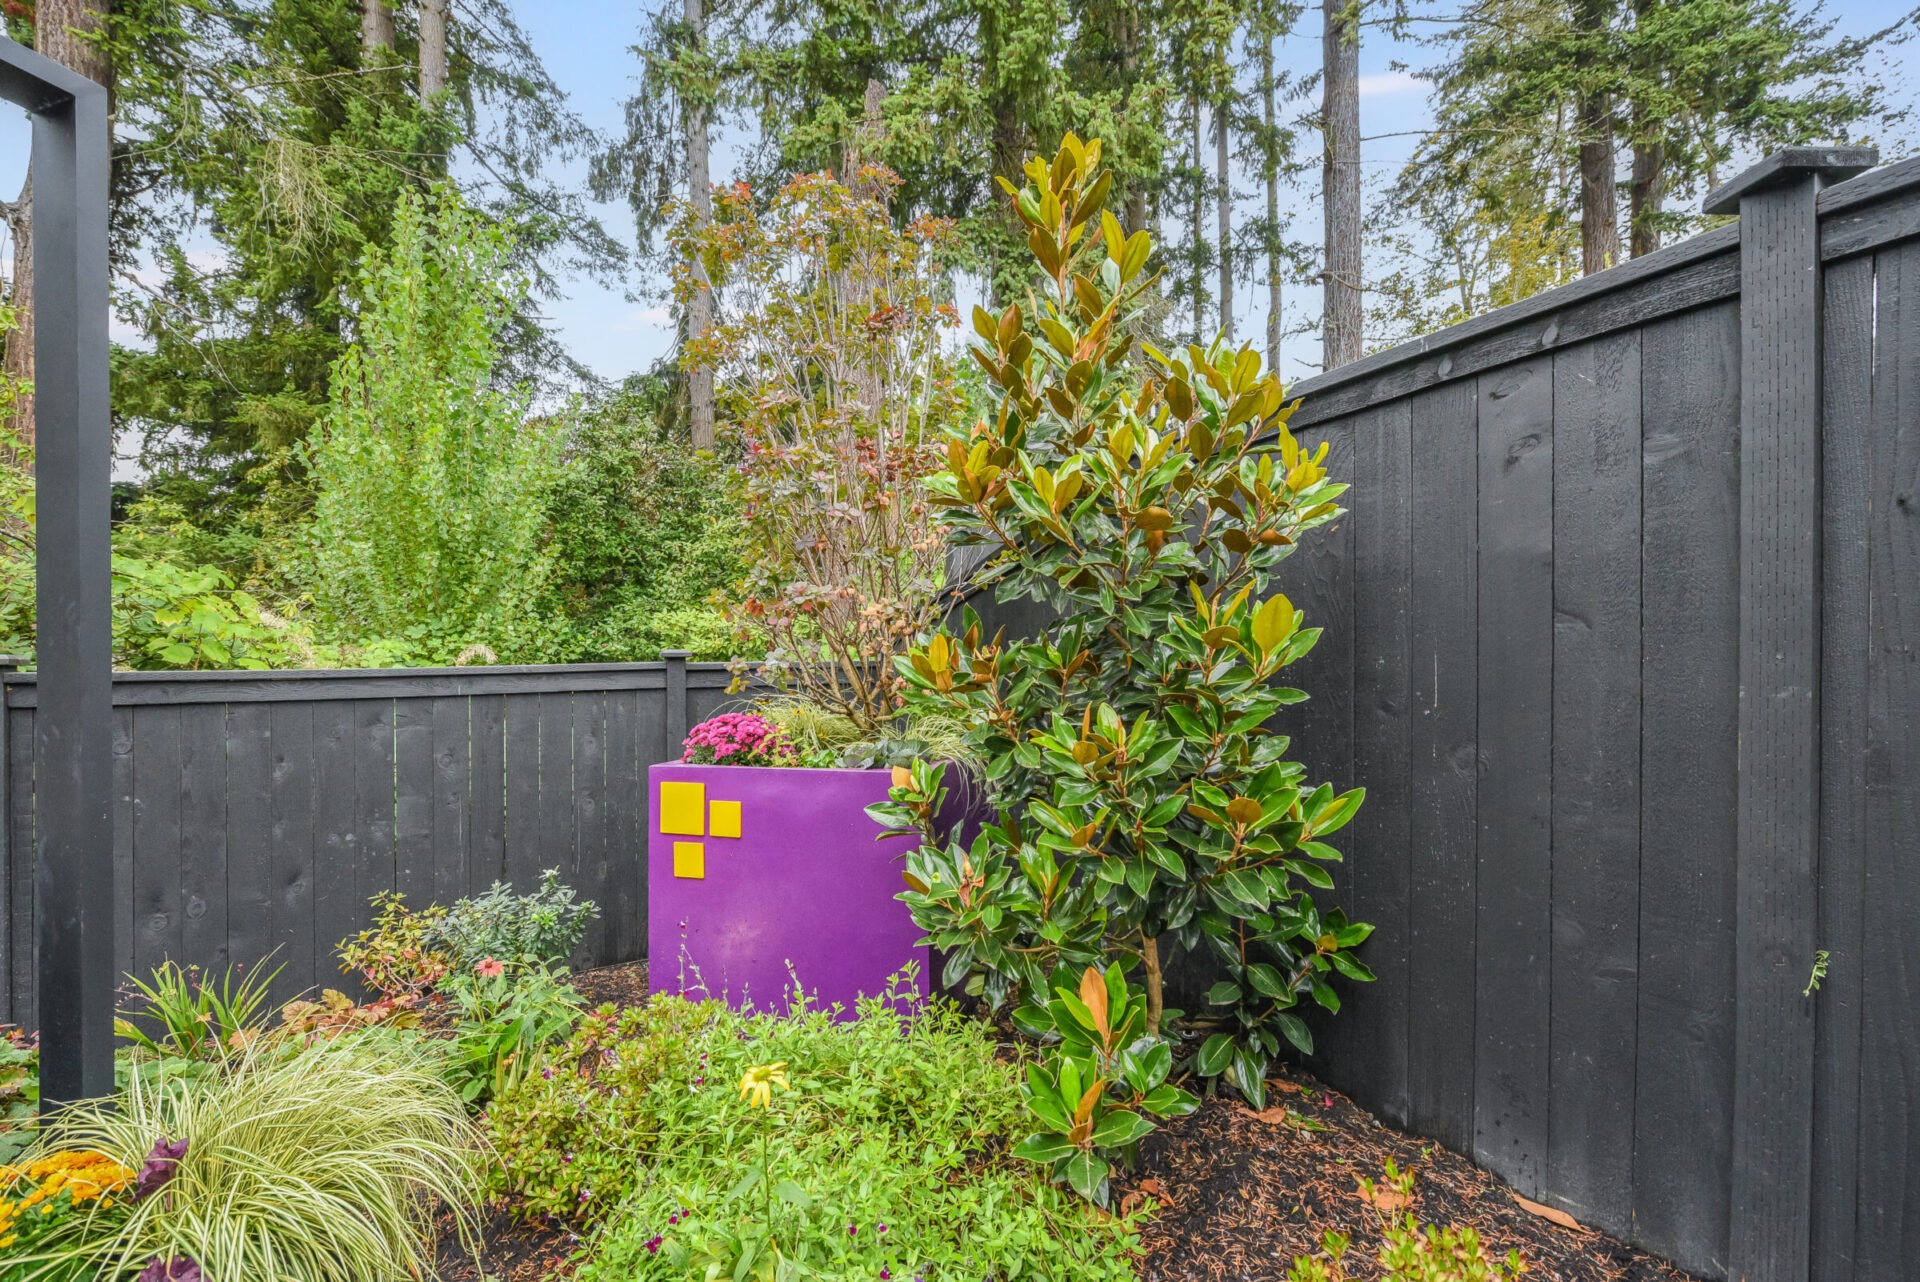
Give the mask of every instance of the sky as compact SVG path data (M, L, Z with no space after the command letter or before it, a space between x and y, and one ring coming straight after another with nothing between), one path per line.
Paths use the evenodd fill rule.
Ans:
M647 16L661 0L512 0L517 17L554 79L589 126L612 135L622 128L623 103L632 91L639 64L632 50ZM632 299L626 290L581 278L565 281L563 296L544 303L544 311L575 359L610 381L650 368L672 345L672 320L659 298ZM1432 52L1417 44L1393 42L1381 28L1369 28L1361 53L1362 158L1370 186L1385 185L1405 162L1430 120L1425 84L1409 70L1426 64ZM1865 33L1897 20L1913 0L1842 0L1827 7L1842 34ZM0 192L17 192L25 166L28 126L23 117L15 128L0 128ZM1317 21L1309 13L1301 33L1282 46L1281 62L1303 75L1313 70L1320 55ZM1318 239L1317 178L1310 172L1289 196L1296 212L1296 235ZM1265 324L1265 292L1248 282L1240 288L1235 326L1243 338L1260 336ZM1318 354L1317 338L1306 335L1290 340L1283 351L1281 374L1290 381L1313 372ZM1317 293L1295 287L1282 305L1289 325L1318 309ZM597 210L609 231L631 240L631 222L624 204L605 204ZM714 179L725 182L731 149L724 125L716 146ZM584 161L556 173L585 187ZM636 292L651 293L649 282L634 281Z

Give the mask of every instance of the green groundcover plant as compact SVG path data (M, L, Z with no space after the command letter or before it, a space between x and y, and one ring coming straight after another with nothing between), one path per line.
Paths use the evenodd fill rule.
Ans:
M1013 1010L1016 1024L1039 1037L1059 1038L1063 1026L1045 1007L1076 992L1084 969L1116 965L1140 980L1145 1010L1136 1057L1147 1055L1178 1013L1164 1008L1163 940L1200 954L1222 975L1193 1024L1203 1036L1192 1066L1262 1104L1267 1068L1284 1043L1311 1050L1300 1001L1339 1009L1331 977L1372 978L1350 952L1371 930L1315 903L1341 854L1326 840L1353 817L1364 794L1308 781L1276 719L1308 696L1283 680L1319 636L1274 582L1278 567L1302 539L1341 514L1342 485L1287 430L1293 406L1255 351L1216 344L1163 354L1140 338L1153 247L1145 231L1127 237L1105 205L1112 177L1100 168L1100 145L1068 137L1052 161L1032 160L1014 200L1041 282L1028 304L975 313L975 358L993 386L992 414L946 441L948 467L927 482L959 542L991 549L974 580L1000 597L1046 603L1059 617L1032 640L986 635L972 610L897 660L912 709L963 717L1001 817L968 845L948 841L936 822L944 786L940 767L918 764L873 815L891 829L919 833L902 898L948 960L945 980ZM1091 1087L1070 1046L1055 1055L1049 1090L1071 1084L1095 1106L1121 1078L1103 1071ZM1057 1128L1080 1152L1057 1166L1062 1176L1099 1171L1109 1147L1083 1127ZM1099 1197L1105 1183L1088 1178L1074 1184Z
M1015 1278L1132 1279L1133 1219L1098 1213L1007 1152L1030 1129L1015 1076L984 1027L940 1002L914 1011L900 986L862 1003L856 1020L837 1022L820 1009L780 1016L731 1011L720 1004L657 996L643 1008L589 1015L542 1069L494 1103L488 1118L502 1163L495 1188L516 1197L525 1213L558 1215L585 1227L605 1222L580 1275L583 1282L700 1278L952 1279ZM767 1107L750 1108L753 1072L767 1091Z

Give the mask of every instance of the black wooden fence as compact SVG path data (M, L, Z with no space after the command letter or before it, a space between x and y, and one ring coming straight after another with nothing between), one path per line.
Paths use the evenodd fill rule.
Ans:
M269 954L285 967L276 989L282 997L315 985L349 986L332 955L338 943L367 924L372 895L398 889L414 903L447 902L503 879L528 888L550 867L603 910L576 959L590 965L637 958L645 952L646 767L676 755L687 727L727 704L725 666L672 660L620 665L237 673L118 673L114 682L116 970L142 975L166 958L208 967L253 966ZM37 1025L33 959L35 676L6 670L0 844L0 1022Z
M1323 1029L1318 1070L1380 1113L1471 1155L1527 1193L1714 1277L1861 1282L1920 1277L1920 161L1825 186L1832 153L1802 150L1763 166L1722 200L1740 223L1303 383L1296 429L1331 444L1332 474L1353 480L1350 515L1292 564L1295 600L1327 633L1294 680L1313 695L1291 727L1313 774L1370 790L1350 836L1342 900L1378 928L1366 951L1380 978Z

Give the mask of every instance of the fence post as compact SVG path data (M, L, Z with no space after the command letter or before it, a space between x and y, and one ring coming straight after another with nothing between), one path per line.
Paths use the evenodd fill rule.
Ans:
M4 676L18 670L25 661L21 656L0 655L0 945L0 1008L0 1023L19 1022L26 1012L13 1010L14 979L16 975L32 970L32 935L23 938L12 935L12 916L9 904L11 888L15 882L13 866L10 719L5 702Z
M690 728L690 708L687 681L687 663L691 652L686 650L666 650L661 653L665 664L665 721L667 733L666 760L678 760L681 746Z
M1870 168L1878 156L1871 148L1797 147L1779 151L1707 197L1706 213L1738 213L1741 238L1741 481L1734 1102L1729 1274L1746 1282L1799 1282L1809 1275L1815 1022L1813 1002L1803 994L1816 950L1821 586L1822 286L1816 201L1822 187Z

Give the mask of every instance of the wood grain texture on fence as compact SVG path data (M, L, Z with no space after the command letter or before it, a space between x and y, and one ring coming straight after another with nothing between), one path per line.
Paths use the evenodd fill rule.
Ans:
M1920 1255L1920 161L1821 188L1800 154L1774 164L1744 190L1753 213L1737 224L1303 382L1294 427L1306 443L1330 442L1332 476L1352 482L1347 515L1284 565L1280 584L1324 637L1288 678L1311 696L1278 720L1312 779L1368 787L1329 900L1378 925L1365 953L1380 982L1345 988L1339 1016L1313 1019L1318 1050L1308 1066L1376 1112L1473 1156L1521 1190L1707 1276L1757 1282L1910 1282ZM977 602L990 625L1031 631L1044 613ZM1820 952L1827 978L1808 988Z
M276 998L323 986L353 987L334 956L339 943L370 924L373 896L399 890L414 904L447 903L504 879L525 890L549 867L603 910L574 960L583 966L635 959L645 954L645 767L675 754L685 727L733 702L725 666L677 660L649 664L296 673L119 673L114 688L116 970L141 974L168 960L209 969L277 967ZM5 674L5 837L1 852L0 1021L34 1027L38 1016L33 989L34 675L10 670Z

